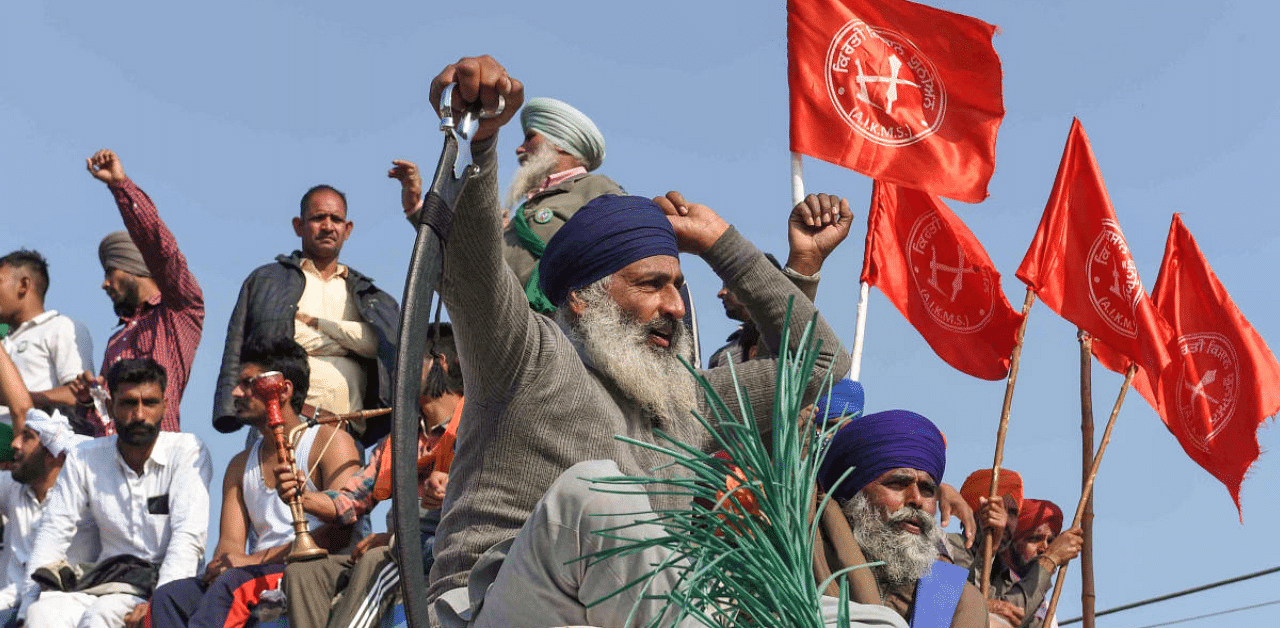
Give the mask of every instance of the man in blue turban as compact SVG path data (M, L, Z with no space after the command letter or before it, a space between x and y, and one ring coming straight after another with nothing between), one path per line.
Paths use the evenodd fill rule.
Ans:
M858 544L868 560L885 562L872 570L886 605L898 611L913 628L928 626L977 628L988 626L986 606L980 591L966 580L969 571L937 559L944 532L935 520L941 483L946 464L945 441L940 431L929 419L907 410L890 410L866 415L846 424L831 438L819 471L819 485L840 502Z
M675 478L682 473L660 452L618 441L615 434L655 446L667 444L659 433L710 452L719 447L689 410L708 416L711 406L680 358L689 358L689 330L683 326L681 254L699 255L731 288L760 326L762 342L777 355L785 327L794 347L817 312L811 302L747 240L707 206L691 203L675 192L655 199L605 194L583 204L548 241L540 260L539 287L554 310L554 318L537 314L528 308L524 283L506 267L497 185L495 135L521 105L524 87L488 56L450 64L433 82L432 94L455 82L455 106L477 100L491 110L502 95L507 111L480 122L471 153L479 172L463 192L444 252L441 294L453 324L467 393L443 515L437 531L429 596L434 623L450 627L506 626L623 625L638 587L589 609L587 603L614 588L614 579L650 565L621 559L600 563L558 560L555 551L587 551L578 541L600 539L583 531L599 518L549 514L582 512L552 487L581 484L573 469L583 463L607 473ZM745 402L768 428L777 371L776 361L762 358L737 368L737 381L746 393L737 396L728 367L699 371L736 414ZM849 359L834 331L819 315L814 332L822 347L805 390L811 402L830 376L848 371ZM654 510L688 507L687 498L661 491L632 495ZM824 242L837 217L826 216L801 236ZM618 497L588 491L589 501L612 505ZM642 609L632 624L649 624L652 605ZM788 302L795 302L788 322Z

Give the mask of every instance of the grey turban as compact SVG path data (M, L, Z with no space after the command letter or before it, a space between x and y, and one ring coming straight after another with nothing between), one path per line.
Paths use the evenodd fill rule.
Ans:
M581 160L588 171L593 171L600 166L605 156L605 140L595 124L585 115L575 108L561 101L550 98L533 98L526 103L521 112L521 123L524 131L533 130L543 135L558 147Z
M118 269L139 277L152 277L139 250L126 231L117 231L109 234L101 241L99 248L99 257L104 270Z

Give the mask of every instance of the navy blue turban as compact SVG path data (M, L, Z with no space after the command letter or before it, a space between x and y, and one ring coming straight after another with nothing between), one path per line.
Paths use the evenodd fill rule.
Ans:
M552 304L558 306L564 303L571 291L583 288L641 259L664 255L678 257L679 253L674 230L664 212L650 199L637 196L604 195L587 202L552 237L539 261L540 287Z
M813 420L820 424L824 424L834 419L847 416L854 417L858 416L862 413L864 406L864 391L860 383L846 378L835 383L832 387L829 395L820 395L816 401Z
M828 445L827 453L819 472L819 484L829 493L842 500L850 498L886 472L898 468L910 468L928 472L935 482L941 483L945 466L945 442L942 434L933 423L921 415L905 410L889 410L864 416L849 423L835 434ZM849 467L855 468L838 487L831 487Z

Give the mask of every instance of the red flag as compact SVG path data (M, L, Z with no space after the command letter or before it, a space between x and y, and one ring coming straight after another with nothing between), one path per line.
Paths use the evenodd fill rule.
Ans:
M861 280L880 288L944 361L959 370L980 379L997 380L1006 377L1022 316L1012 309L1002 290L999 275L982 246L962 222L938 198L923 192L876 180L874 187Z
M1156 373L1169 363L1170 329L1153 309L1140 280L1131 253L1121 230L1085 133L1078 120L1074 121L1044 214L1031 245L1016 276L1033 289L1047 306L1094 337L1094 354L1104 367L1123 373L1132 360Z
M987 185L994 169L997 130L1004 114L1001 65L991 42L996 27L976 19L901 0L788 0L788 44L791 109L791 150L846 167L871 177L966 202L978 203L987 197Z
M1226 485L1239 511L1240 507L1240 484L1259 453L1256 431L1266 418L1280 412L1280 365L1261 337L1234 304L1229 295L1204 258L1178 214L1174 214L1165 255L1152 297L1158 310L1172 326L1177 339L1178 355L1160 379L1159 407L1162 420L1191 458Z

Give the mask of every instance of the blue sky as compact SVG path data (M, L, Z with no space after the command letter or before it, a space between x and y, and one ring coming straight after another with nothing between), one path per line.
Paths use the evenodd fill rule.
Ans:
M400 216L397 185L383 176L393 157L434 164L441 140L425 98L430 77L459 56L490 52L526 83L529 96L553 96L575 104L593 118L606 135L609 153L601 169L635 194L656 195L675 188L717 210L763 248L783 255L789 197L784 4L651 1L647 3L428 3L232 2L12 3L0 25L0 179L7 199L0 248L37 247L51 260L53 279L47 304L89 325L98 359L114 324L96 256L97 241L121 224L108 192L84 171L84 159L104 146L118 151L128 174L155 200L205 290L206 330L183 405L184 426L207 440L220 473L243 440L214 433L207 419L227 320L240 283L251 269L298 245L288 223L305 188L324 181L347 192L356 227L342 258L399 296L413 235ZM1171 213L1179 210L1217 273L1265 340L1280 338L1274 271L1280 231L1272 200L1280 89L1272 78L1274 8L1266 2L1161 4L1080 1L948 0L933 4L999 25L995 45L1002 58L1006 109L988 201L976 205L950 204L986 246L1016 307L1024 287L1013 277L1043 210L1073 115L1084 123L1147 289L1153 286ZM1277 565L1272 523L1280 516L1280 462L1265 453L1244 485L1242 526L1224 487L1186 457L1150 407L1133 395L1123 410L1097 486L1096 555L1099 609ZM869 410L906 407L936 419L951 443L947 479L958 484L970 470L990 465L1004 384L978 381L946 367L882 296L873 290L863 371ZM1079 489L1078 354L1073 327L1039 304L1031 314L1004 462L1024 475L1029 496L1053 499L1071 512ZM824 270L817 304L851 345L870 180L854 172L806 159L807 188L848 196L857 216L853 233ZM1215 592L1102 619L1100 626L1138 626L1275 599L1275 575ZM683 260L697 297L706 351L732 329L714 296L719 283L699 260ZM1095 411L1101 424L1120 384L1120 376L1094 368ZM1073 564L1060 614L1078 615L1079 583ZM512 171L518 132L501 135L503 182ZM1264 609L1189 625L1261 624ZM1274 449L1278 437L1270 422L1258 433L1264 449Z

